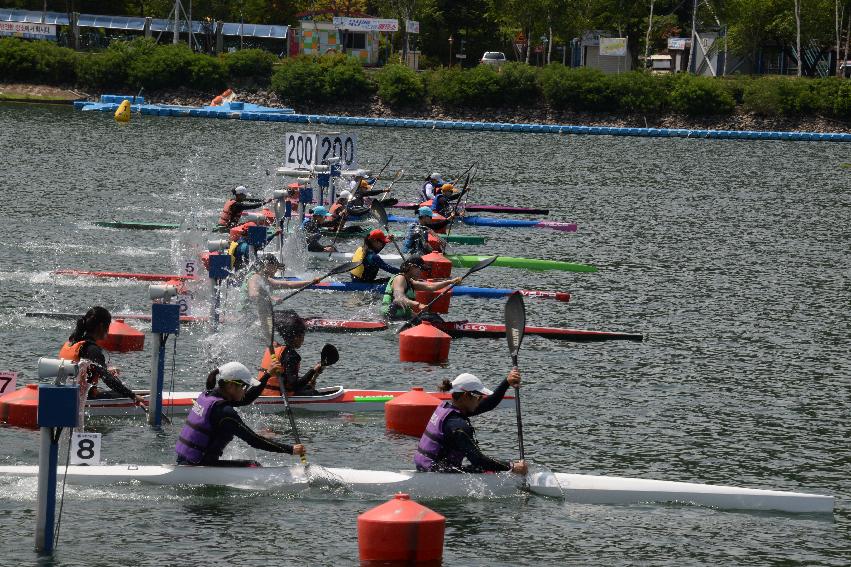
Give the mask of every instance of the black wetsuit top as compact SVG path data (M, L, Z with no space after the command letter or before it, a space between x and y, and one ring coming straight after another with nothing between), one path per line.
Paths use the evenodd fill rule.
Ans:
M89 376L98 378L99 382L104 384L112 391L104 391L98 388L90 392L89 398L93 399L116 398L134 398L132 390L122 383L120 379L115 376L107 370L107 362L103 350L95 342L91 337L87 336L82 339L86 342L80 349L80 358L88 360L93 363L89 369Z
M273 441L258 434L245 424L234 408L251 404L259 397L269 378L265 377L260 384L250 387L241 402L224 402L215 404L211 410L210 419L212 430L210 443L203 459L199 464L206 466L242 466L254 463L247 461L234 461L222 460L221 457L227 445L236 437L244 441L253 448L271 452L292 454L293 446ZM182 459L178 457L178 464L186 464ZM216 389L212 393L221 395Z
M297 395L315 395L316 391L312 388L310 388L309 384L315 373L313 368L309 369L303 376L299 377L301 358L298 352L293 348L286 348L283 353L280 363L283 370L283 383L287 391Z
M510 463L491 458L483 454L477 443L474 429L468 418L477 415L487 412L497 407L502 400L509 387L508 381L504 379L491 395L482 400L475 411L467 417L454 413L447 417L443 423L444 443L447 452L460 450L471 464L461 467L461 471L477 473L486 472L499 472L512 470Z

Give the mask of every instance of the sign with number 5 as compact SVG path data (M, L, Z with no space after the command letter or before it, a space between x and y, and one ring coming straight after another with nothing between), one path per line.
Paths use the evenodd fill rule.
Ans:
M70 464L75 465L96 465L100 464L101 441L101 433L73 432L71 440L71 449Z

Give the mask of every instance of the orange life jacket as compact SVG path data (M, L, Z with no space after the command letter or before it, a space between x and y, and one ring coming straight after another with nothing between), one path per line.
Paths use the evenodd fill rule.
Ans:
M237 201L234 199L229 199L225 204L221 214L218 222L219 226L230 227L235 221L234 217L233 208Z
M268 381L261 395L268 396L280 396L280 383L277 376L271 376ZM271 357L268 348L265 348L260 370L257 377L259 381L267 370L271 367L272 363ZM286 347L285 345L278 345L276 342L275 352L275 356L278 362L280 362Z
M72 344L70 341L66 341L61 348L58 355L60 359L68 360L74 362L80 362L80 351L86 343L91 341L82 340ZM90 367L87 377L87 382L91 384L91 387L89 391L89 397L95 397L98 392L97 386L99 379L99 373L93 371Z

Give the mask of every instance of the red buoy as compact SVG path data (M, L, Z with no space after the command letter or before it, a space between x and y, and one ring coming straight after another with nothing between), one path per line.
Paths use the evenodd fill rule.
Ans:
M399 493L393 499L358 516L358 537L360 561L394 561L406 564L430 562L439 563L442 559L445 528L445 517L411 500L408 494Z
M145 334L125 323L123 319L114 319L110 325L106 338L97 342L98 346L113 352L119 352L140 351L144 349L144 344Z
M25 387L3 395L0 399L0 423L4 423L20 427L28 427L33 428L37 427L38 399L38 384L27 384Z
M432 220L434 222L441 221L447 218L437 213L433 213ZM447 233L447 226L445 225L438 228L433 229L436 233L443 234Z
M450 336L427 322L423 322L418 325L404 331L399 334L400 361L407 362L415 362L438 363L445 362L448 358L451 340Z
M422 257L425 264L424 275L426 277L434 279L443 279L451 277L452 262L441 253L437 252L432 252Z
M394 398L385 403L385 421L387 429L399 433L416 437L421 437L435 409L443 402L439 398L424 391L423 387L415 387L408 392Z
M427 239L429 246L435 251L443 253L445 244L437 237L433 234L429 232Z
M252 221L240 224L234 227L229 230L229 237L232 242L237 241L242 238L246 237L248 232L248 228L253 226L257 226L257 223Z
M452 291L450 290L428 308L430 312L446 314L449 310ZM448 288L443 288L437 291L417 290L416 293L416 301L424 304L428 304L444 291Z

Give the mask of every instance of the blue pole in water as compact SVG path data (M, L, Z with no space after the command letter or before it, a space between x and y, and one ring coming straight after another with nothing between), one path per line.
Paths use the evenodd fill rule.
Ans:
M156 337L157 347L152 363L152 367L149 402L148 423L157 430L161 427L163 411L162 396L164 382L166 343L169 334L179 335L179 328L180 306L176 304L162 303L153 303L151 308L152 334Z
M220 284L229 274L230 266L230 256L226 254L211 254L208 258L208 271L210 279L213 281L213 297L211 315L212 329L216 331L219 323L220 302L221 304Z
M59 437L63 427L77 427L78 411L78 385L68 386L41 384L39 388L37 422L41 431L41 447L39 457L39 467L35 546L38 553L51 554L54 549L54 531Z

